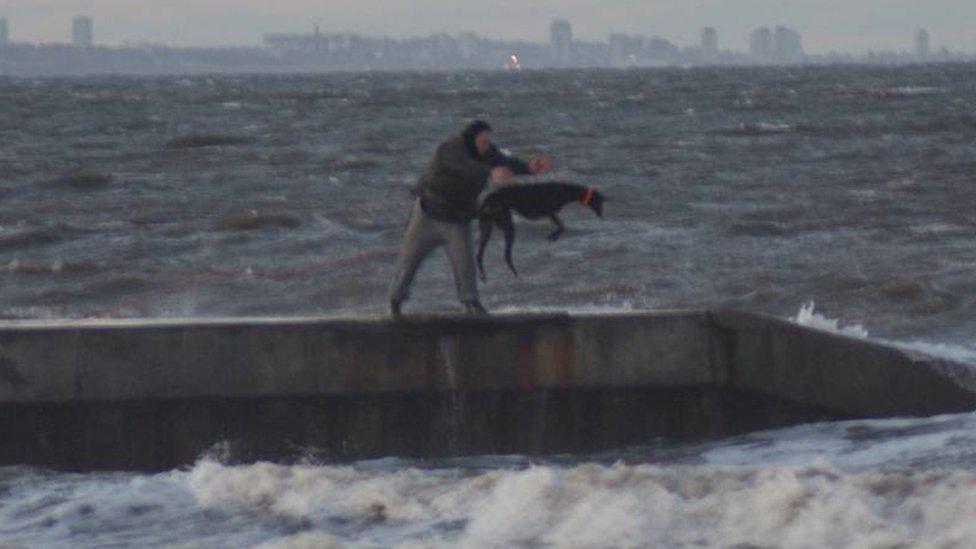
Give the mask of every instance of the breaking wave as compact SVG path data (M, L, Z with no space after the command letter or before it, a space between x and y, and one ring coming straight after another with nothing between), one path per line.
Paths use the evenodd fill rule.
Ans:
M345 465L255 463L251 465L230 465L206 458L188 470L152 475L71 475L7 468L0 477L8 502L0 511L0 533L8 542L63 543L84 547L147 542L232 547L292 548L307 547L872 547L884 546L961 547L976 543L976 523L968 519L975 505L976 418L970 413L924 419L898 419L826 423L752 434L726 441L678 447L649 447L562 464L558 459L486 456L426 464L391 458Z
M955 344L921 341L922 340L904 341L878 339L878 341L897 347L905 351L937 357L976 366L976 348ZM796 316L790 319L798 324L816 329L856 338L869 339L869 331L859 324L850 324L843 327L839 320L830 318L815 311L815 303L811 301L802 305Z
M532 466L522 470L461 471L406 468L388 471L345 467L256 465L229 467L210 462L196 465L187 482L201 508L270 514L282 521L304 524L308 531L280 540L278 547L309 539L350 542L355 545L508 547L515 546L593 547L777 546L794 547L895 546L925 539L934 547L976 541L976 524L963 518L976 504L976 491L963 488L976 484L976 475L969 471L900 469L849 473L821 461L802 466L744 467L625 465Z

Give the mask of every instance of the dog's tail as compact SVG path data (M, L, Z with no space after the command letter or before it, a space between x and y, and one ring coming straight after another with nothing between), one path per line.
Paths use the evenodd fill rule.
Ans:
M515 235L515 228L510 210L504 210L500 212L491 208L480 210L478 219L480 236L478 250L476 258L478 271L482 281L487 280L483 265L483 257L494 225L498 226L503 232L505 240L505 250L504 255L506 263L514 275L518 277L518 272L514 266L512 258L512 252Z
M496 221L499 227L503 232L505 240L505 249L504 256L507 264L515 277L519 276L518 272L514 266L512 258L512 253L515 236L515 229L513 219L510 211L506 211L505 215L497 217Z

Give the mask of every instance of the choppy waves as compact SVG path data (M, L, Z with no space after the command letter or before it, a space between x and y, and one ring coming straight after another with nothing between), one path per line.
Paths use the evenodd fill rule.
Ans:
M4 500L0 510L0 537L13 544L84 547L159 544L223 547L688 547L770 546L781 547L861 547L870 546L965 547L976 543L976 525L969 518L976 505L976 419L971 413L931 418L826 423L752 434L721 442L681 446L657 445L592 456L482 457L427 463L391 459L343 465L277 464L230 465L206 458L187 470L154 475L115 474L74 475L13 468L0 471Z
M875 337L900 347L976 364L973 340L976 262L972 144L976 139L972 65L884 68L589 71L490 73L0 80L3 148L0 161L0 318L353 314L380 312L411 199L408 191L437 142L474 116L491 118L499 141L522 156L544 152L556 159L556 178L594 184L607 194L606 221L570 205L562 213L568 232L555 244L544 240L548 227L519 220L516 252L522 278L508 278L497 247L489 248L483 299L493 310L610 312L643 307L694 308L733 306L767 312L853 337ZM231 464L205 459L189 469L157 475L109 474L72 475L18 468L0 469L0 541L24 547L185 546L226 547L540 547L758 547L976 546L972 514L976 506L976 422L969 414L936 418L818 424L689 446L654 445L594 456L485 457L431 464L396 460L350 464ZM421 271L408 312L452 308L455 300L449 266L437 255Z
M227 471L204 464L193 471L192 487L203 506L228 505L265 512L308 524L308 531L275 540L273 547L290 547L314 537L366 546L445 546L494 547L529 546L580 547L721 547L726 546L841 547L910 545L940 547L976 543L976 526L965 518L976 504L976 474L960 471L920 471L904 470L847 474L824 464L766 468L663 467L591 464L565 468L540 465L519 471L494 471L449 481L430 471L406 470L391 474L359 473L344 469L258 466ZM217 491L220 503L211 499Z
M556 160L555 178L595 185L609 198L603 222L572 204L562 211L568 229L563 239L550 244L541 225L518 220L517 255L523 278L491 277L482 294L489 308L679 307L741 306L787 316L805 299L814 299L833 315L852 319L884 337L970 344L976 298L965 265L976 265L972 146L976 133L976 106L969 88L973 67L961 65L889 68L839 67L750 69L218 76L137 78L11 79L1 82L4 148L0 153L0 317L166 316L175 312L206 316L374 313L383 311L393 258L308 271L311 264L399 246L414 183L437 142L474 116L492 119L500 144L522 156L546 152ZM451 272L438 254L422 269L408 310L425 311L456 308ZM486 267L492 274L505 272L496 248L490 247ZM303 276L264 276L269 271Z

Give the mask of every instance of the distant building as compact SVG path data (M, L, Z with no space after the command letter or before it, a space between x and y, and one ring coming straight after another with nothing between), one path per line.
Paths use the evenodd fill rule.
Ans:
M781 26L777 26L775 31L774 44L774 58L777 63L786 64L794 64L804 62L805 54L802 47L801 34L795 30Z
M314 50L317 43L316 38L314 34L265 34L263 37L263 43L266 48L282 51L310 51Z
M767 63L772 61L773 53L773 40L771 31L766 27L761 27L753 31L750 37L750 53L754 62L763 63Z
M636 56L640 47L639 42L634 38L626 34L620 33L614 33L609 36L609 40L610 62L611 66L620 67L635 65L637 60Z
M9 32L7 20L3 18L0 18L0 46L9 44Z
M717 31L712 27L705 27L702 32L701 39L701 48L703 60L707 62L712 62L718 59L718 38Z
M643 48L646 53L648 64L656 66L681 63L681 55L680 48L676 45L665 39L657 36L653 36L643 42Z
M312 34L264 34L263 41L265 47L279 51L301 52L311 54L328 48L328 38L323 36L318 25L314 25Z
M459 35L458 40L458 49L460 57L465 61L469 61L482 55L482 40L474 33L467 32Z
M93 23L91 18L87 16L78 16L73 19L72 24L72 42L75 47L84 48L89 48L93 46L94 42L93 27Z
M568 64L572 59L572 45L573 41L572 28L570 22L566 19L559 18L552 21L550 29L550 44L553 56L555 61L560 64Z
M459 49L458 42L448 34L444 33L435 33L430 36L430 48L434 57L443 59L450 57L459 53Z
M930 36L928 31L924 29L919 29L915 35L915 58L920 61L927 60L930 56Z
M618 33L609 35L608 48L609 62L611 66L617 67L648 66L664 66L677 64L681 62L681 55L680 48L665 39L656 36L648 37Z

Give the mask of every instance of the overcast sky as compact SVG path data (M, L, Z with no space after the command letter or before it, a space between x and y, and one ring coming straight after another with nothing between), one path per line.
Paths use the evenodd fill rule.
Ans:
M746 50L749 30L761 25L787 25L801 31L806 51L820 54L832 50L860 53L870 50L910 50L913 32L922 26L931 32L933 50L945 45L955 51L976 52L976 0L513 0L241 0L0 0L0 16L8 19L12 41L53 42L69 40L71 16L82 14L93 16L97 43L111 45L152 41L177 45L258 45L265 32L304 32L319 24L323 32L350 31L371 35L424 35L441 30L452 34L465 31L506 39L547 40L549 21L554 17L570 18L576 37L603 41L611 31L661 36L683 46L696 43L703 25L717 28L722 49Z

